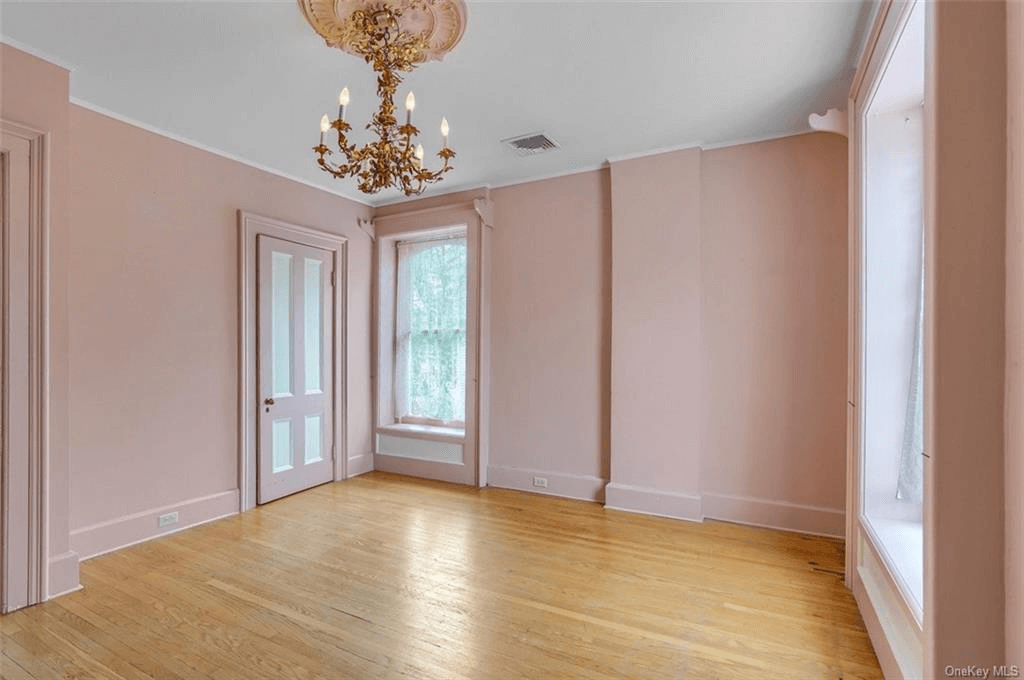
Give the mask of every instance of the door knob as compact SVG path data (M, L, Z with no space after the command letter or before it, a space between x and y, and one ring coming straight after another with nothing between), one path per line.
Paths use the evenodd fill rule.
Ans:
M274 405L275 401L272 397L269 397L264 400L264 404L269 406Z

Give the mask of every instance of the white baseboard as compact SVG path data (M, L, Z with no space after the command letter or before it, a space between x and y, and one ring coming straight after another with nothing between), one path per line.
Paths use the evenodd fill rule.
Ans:
M703 497L703 513L706 518L722 520L749 525L824 536L843 538L845 533L845 512L841 510L797 504L781 501L705 493Z
M348 478L350 478L370 472L374 469L374 460L372 452L351 457L348 459L347 474Z
M487 486L539 493L568 498L600 502L604 500L604 488L607 481L599 477L502 466L488 466L487 471ZM546 478L548 486L545 488L533 486L534 477Z
M74 530L70 534L71 549L83 560L154 538L172 533L230 515L239 513L239 491L236 489L163 507L148 510ZM164 528L158 528L157 516L176 511L180 514L178 523Z
M80 557L74 550L49 557L48 585L47 599L51 599L80 589L79 567Z
M607 508L658 516L699 522L703 520L701 495L689 494L628 485L612 482L605 487L605 504Z

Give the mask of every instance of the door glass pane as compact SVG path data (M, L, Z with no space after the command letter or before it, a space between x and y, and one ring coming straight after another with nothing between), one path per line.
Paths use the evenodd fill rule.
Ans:
M291 394L291 324L292 275L292 255L273 251L272 256L271 288L272 286L271 302L272 310L271 314L272 332L271 348L272 352L272 390L275 395L284 395Z
M321 279L322 265L321 260L305 258L304 320L305 393L321 392L321 348L322 330Z
M306 463L318 461L322 459L322 419L320 415L305 416L305 454L304 459Z
M272 453L273 469L274 473L286 470L292 468L292 431L290 419L275 420L272 425Z

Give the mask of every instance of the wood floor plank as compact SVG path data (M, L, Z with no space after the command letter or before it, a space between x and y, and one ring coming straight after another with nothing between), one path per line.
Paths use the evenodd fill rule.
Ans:
M90 560L82 565L83 590L0 619L0 677L14 680L72 678L183 680L206 678L217 680L352 680L681 679L877 680L882 676L856 605L840 579L844 558L842 541L715 522L697 524L607 510L600 505L498 489L482 489L373 473L349 481L321 486L245 513Z

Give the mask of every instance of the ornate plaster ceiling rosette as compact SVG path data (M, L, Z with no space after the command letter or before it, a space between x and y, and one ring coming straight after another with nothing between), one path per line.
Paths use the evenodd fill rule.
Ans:
M366 57L358 47L362 33L351 16L357 11L370 13L385 7L399 13L398 22L401 32L411 37L421 37L426 45L422 52L422 61L432 60L439 61L456 46L465 31L467 12L464 0L297 0L310 26L324 39L328 46L335 47L359 57Z

